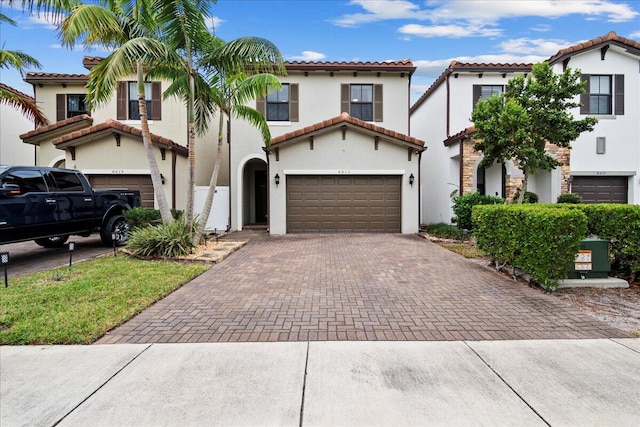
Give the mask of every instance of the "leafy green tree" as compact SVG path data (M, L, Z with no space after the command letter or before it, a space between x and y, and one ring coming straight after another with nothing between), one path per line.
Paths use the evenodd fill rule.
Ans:
M4 104L21 111L24 116L35 123L36 127L47 125L49 121L36 104L33 98L9 86L0 83L0 104ZM41 68L41 64L34 58L20 51L15 51L0 49L0 70L12 68L18 70L23 77L27 67ZM16 22L3 14L0 14L0 21L15 26Z
M477 130L474 149L485 154L479 167L490 167L495 161L504 162L511 160L523 171L524 177L518 202L522 204L530 176L540 169L550 171L562 163L545 151L545 145L549 143L566 148L583 132L593 130L597 120L591 116L577 121L569 110L580 105L576 97L584 91L584 83L580 82L580 71L568 69L561 74L554 73L552 68L547 62L533 65L531 76L516 76L509 80L507 91L498 96L494 96L477 103L471 118Z
M71 47L80 42L90 46L97 44L111 49L112 53L91 69L87 86L87 99L91 108L105 104L111 100L119 81L132 73L136 75L142 137L153 185L155 197L164 223L171 223L173 219L163 187L159 169L153 150L147 115L144 72L146 68L163 58L167 57L167 49L161 38L161 30L157 21L157 11L162 2L151 0L120 0L116 1L103 1L104 5L94 4L81 4L73 8L70 15L65 18L60 28L59 34L63 44Z

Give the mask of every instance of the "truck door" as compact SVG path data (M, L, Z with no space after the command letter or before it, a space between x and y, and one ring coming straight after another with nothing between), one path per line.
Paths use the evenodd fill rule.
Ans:
M46 234L54 222L54 212L56 208L56 202L49 192L41 170L32 170L12 169L0 178L0 184L12 184L20 186L20 194L0 198L0 241L24 240L39 237Z
M62 233L76 233L81 234L85 232L89 233L93 227L94 205L94 197L91 189L84 185L82 180L77 173L70 171L60 171L53 170L48 173L55 184L56 189L54 194L57 203L54 217L59 222L58 226Z

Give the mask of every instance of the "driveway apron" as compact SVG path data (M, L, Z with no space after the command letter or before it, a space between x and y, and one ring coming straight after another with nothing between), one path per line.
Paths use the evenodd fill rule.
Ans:
M271 237L260 231L231 233L228 240L250 240L248 245L129 321L106 334L97 343L308 341L323 340L491 340L631 337L629 333L611 327L538 290L516 282L415 235L385 234L299 234Z

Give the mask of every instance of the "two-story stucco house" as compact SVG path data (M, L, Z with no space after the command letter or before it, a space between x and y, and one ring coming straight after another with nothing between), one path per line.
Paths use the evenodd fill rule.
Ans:
M555 202L559 194L569 192L580 194L586 202L607 202L640 203L640 110L640 75L638 71L640 55L640 43L610 34L560 51L547 60L559 74L568 66L582 71L582 79L588 81L587 91L580 99L585 106L572 112L575 116L592 115L600 120L593 132L582 134L572 145L572 151L549 145L546 149L562 162L562 166L550 172L540 171L529 182L528 190L538 194L540 202ZM421 168L423 187L421 219L423 223L450 222L452 215L451 193L466 194L477 191L483 194L496 195L512 199L522 183L522 172L510 162L482 169L478 167L483 155L473 150L474 129L470 120L473 109L478 100L504 91L510 77L531 72L531 64L473 64L454 61L411 108L410 113L412 135L428 141L429 155L424 157Z
M378 63L286 63L287 75L281 78L283 87L252 103L267 118L273 138L270 147L265 147L257 131L244 121L232 119L226 132L229 142L224 144L224 160L217 184L230 187L229 227L238 230L248 225L261 224L275 234L305 231L387 231L409 233L417 231L419 223L419 165L424 143L409 136L409 93L411 77L415 69L410 61ZM121 81L110 103L88 112L85 95L88 76L47 73L28 73L26 81L33 85L36 98L53 124L22 134L23 142L37 146L36 164L65 166L82 170L96 187L121 186L142 189L145 206L152 207L154 203L147 161L143 150L134 81ZM185 208L187 137L186 109L181 101L161 96L167 82L149 82L147 90L150 128L168 199L174 208ZM196 181L198 185L208 185L215 158L217 129L210 129L209 133L197 139ZM85 57L84 66L90 70L101 58Z

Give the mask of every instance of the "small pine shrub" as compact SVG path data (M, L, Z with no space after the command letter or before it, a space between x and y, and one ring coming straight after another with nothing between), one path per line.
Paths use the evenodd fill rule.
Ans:
M176 257L189 254L192 247L193 230L181 220L176 220L168 224L164 224L152 225L132 231L127 244L127 249L137 256L152 257Z
M446 239L450 239L461 240L463 236L462 230L457 227L456 226L444 223L436 223L427 225L426 232L433 236L440 238Z
M582 202L582 198L580 195L572 193L565 193L567 194L562 194L558 196L557 201L557 203L574 204L581 204Z

